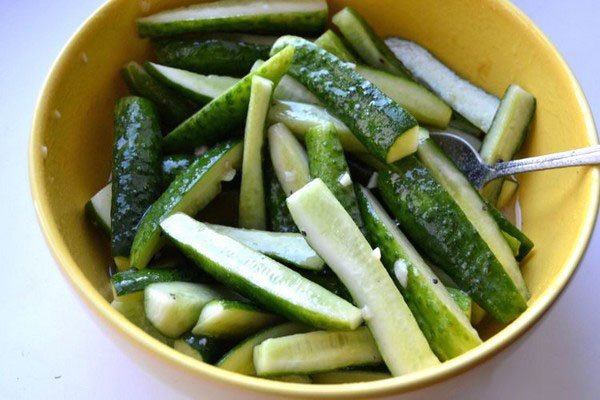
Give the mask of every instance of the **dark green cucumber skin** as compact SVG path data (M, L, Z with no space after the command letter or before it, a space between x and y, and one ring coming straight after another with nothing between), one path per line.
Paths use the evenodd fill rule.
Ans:
M411 73L408 70L389 48L360 13L350 7L346 7L345 10L349 11L356 20L363 26L372 42L379 52L383 57L378 61L383 65L371 65L375 68L383 70L395 75L413 80Z
M246 119L250 94L251 83L253 75L259 75L273 81L276 86L282 76L275 72L268 59L263 65L243 78L229 90L218 97L214 99L168 134L163 141L163 147L166 153L190 152L197 146L213 144L230 136L240 136L242 132L237 132L243 125Z
M490 213L502 231L511 236L520 242L519 251L515 258L519 261L523 260L531 251L534 247L534 243L516 226L509 221L495 206L486 201L487 206Z
M120 296L136 292L143 291L149 285L153 283L178 281L191 282L201 282L210 281L206 275L196 269L155 268L147 268L143 270L138 270L134 268L128 270L116 273L110 278L117 296Z
M270 230L276 232L292 232L297 233L299 231L286 205L286 195L274 171L271 160L267 159L264 163L265 171L264 169L265 176L267 213L268 215Z
M417 122L414 117L384 94L375 86L360 75L347 63L340 60L335 56L305 39L293 37L285 37L279 39L274 45L271 51L272 55L289 43L295 47L294 59L287 73L304 85L338 118L344 122L366 148L382 162L386 162L387 151L393 144L399 135L410 128L417 126Z
M270 46L259 44L243 42L234 42L218 39L202 38L170 39L165 39L152 42L158 63L203 74L212 74L236 76L242 76L248 73L256 60L269 58Z
M393 165L393 170L380 171L378 179L378 188L385 202L413 244L435 264L441 268L468 294L497 320L504 323L512 321L526 309L527 305L514 284L506 274L502 266L459 207L452 198L415 156L409 156Z
M192 163L184 173L178 175L163 194L155 201L144 215L139 224L138 233L135 238L141 243L145 242L155 231L160 230L160 222L169 215L182 199L227 152L240 143L239 141L227 141L215 146L199 157Z
M165 188L180 174L186 170L192 163L197 157L193 155L185 154L178 154L176 155L168 155L163 157L161 165L162 171L162 183Z
M219 360L232 346L231 342L220 339L202 335L195 335L190 332L182 335L180 338L201 355L203 361L209 364L213 364Z
M332 192L337 199L351 216L359 228L363 229L363 224L356 198L353 185L344 186L340 184L339 179L345 173L349 174L349 168L336 130L334 124L327 124L323 125L319 125L309 129L305 137L305 142L309 159L309 165L310 173L313 178L320 178Z
M168 128L176 126L183 121L192 115L199 107L194 103L182 96L178 93L163 85L151 76L142 66L135 62L130 62L123 68L122 73L124 79L130 89L134 94L145 97L155 103L161 119L161 123Z
M138 223L145 212L160 195L161 185L161 136L158 117L155 106L149 100L138 97L125 97L118 101L115 108L114 124L115 128L114 137L112 176L111 229L111 248L113 256L123 256L128 257Z
M138 22L138 32L141 37L160 37L171 36L186 33L221 32L241 32L263 34L281 34L292 33L300 35L314 36L323 32L327 22L327 11L309 13L294 13L278 14L274 17L269 15L259 16L237 16L228 20L224 18L218 18L203 20L199 23L193 20L189 21L179 21L157 25Z
M325 266L322 271L318 271L296 270L306 278L312 281L354 305L354 301L349 291L329 267Z

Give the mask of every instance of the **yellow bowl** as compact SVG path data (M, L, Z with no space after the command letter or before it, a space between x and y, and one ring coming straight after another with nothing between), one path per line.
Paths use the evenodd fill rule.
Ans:
M160 371L159 375L192 385L208 381L233 390L254 390L272 394L303 397L369 397L402 392L425 386L457 374L480 363L511 343L535 323L557 297L575 270L590 237L598 206L599 178L596 168L577 168L522 175L520 193L524 230L537 245L523 266L523 272L532 294L528 310L507 327L489 323L481 328L481 336L487 340L479 347L440 366L417 373L377 382L342 385L305 385L276 382L229 373L180 354L146 335L110 307L111 294L106 270L109 260L107 245L85 219L83 209L85 202L107 182L111 164L112 114L115 101L127 92L118 71L129 60L143 61L149 57L149 43L136 37L135 17L191 2L178 0L145 1L111 0L87 20L62 51L47 79L37 105L29 150L30 178L35 206L48 243L63 272L86 302L117 340L124 341L143 366ZM369 0L331 0L332 13L348 4L359 10L382 35L400 35L414 40L425 46L460 74L498 96L514 81L537 96L538 108L533 131L522 152L524 156L543 154L595 144L597 140L591 113L576 80L557 51L543 34L526 16L507 1L487 0Z

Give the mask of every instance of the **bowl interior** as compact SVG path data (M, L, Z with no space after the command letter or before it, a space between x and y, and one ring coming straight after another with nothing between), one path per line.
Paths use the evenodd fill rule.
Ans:
M107 273L109 259L108 244L84 217L83 208L87 200L106 183L110 172L112 137L112 112L116 99L128 93L120 75L121 66L131 60L144 61L151 56L148 41L136 37L135 17L191 1L171 0L143 1L111 0L87 21L63 52L53 69L38 103L31 143L31 177L35 203L48 241L64 271L95 309L133 336L141 336L140 332L128 328L108 306L111 295ZM586 102L569 70L552 46L530 21L507 2L491 0L423 0L419 1L401 0L331 0L331 12L349 4L360 11L381 35L398 35L414 40L428 48L441 60L465 77L500 97L509 83L518 83L537 97L538 105L533 130L522 151L522 156L537 155L596 144L596 134ZM487 340L483 346L420 376L399 378L385 382L361 385L376 392L408 389L457 372L489 356L512 341L539 317L565 285L586 246L594 221L597 207L598 175L596 168L574 168L523 175L518 197L522 208L523 229L535 243L535 249L523 264L523 274L532 294L529 310L507 327L489 322L480 327L481 336ZM165 348L160 351L172 360L183 364L183 357ZM189 363L190 368L206 373L211 367ZM310 393L302 388L298 393Z

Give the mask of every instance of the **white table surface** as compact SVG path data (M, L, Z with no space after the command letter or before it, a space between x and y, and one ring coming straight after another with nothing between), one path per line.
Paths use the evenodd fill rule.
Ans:
M33 211L27 174L27 145L34 103L50 65L63 45L81 23L103 1L99 0L8 1L0 0L0 147L5 153L0 159L0 179L3 189L0 197L1 231L0 249L3 275L0 279L0 315L5 315L0 327L0 399L68 398L158 399L203 398L229 398L225 393L210 388L194 393L187 392L185 387L171 387L138 367L96 324L85 307L59 272L44 242ZM457 398L464 399L566 399L586 399L599 398L600 375L597 371L600 354L600 268L600 234L596 231L581 266L565 292L535 328L507 350L474 370L429 388L400 397L407 399ZM567 3L560 0L516 0L517 4L544 30L566 58L581 83L596 117L600 122L600 80L598 76L600 29L600 4L595 0L575 0Z

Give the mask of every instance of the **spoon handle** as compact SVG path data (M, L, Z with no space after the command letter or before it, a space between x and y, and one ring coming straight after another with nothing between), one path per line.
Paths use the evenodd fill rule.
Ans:
M526 172L575 166L590 165L596 165L600 164L600 145L597 145L589 147L557 153L505 162L499 162L492 167L494 178Z

